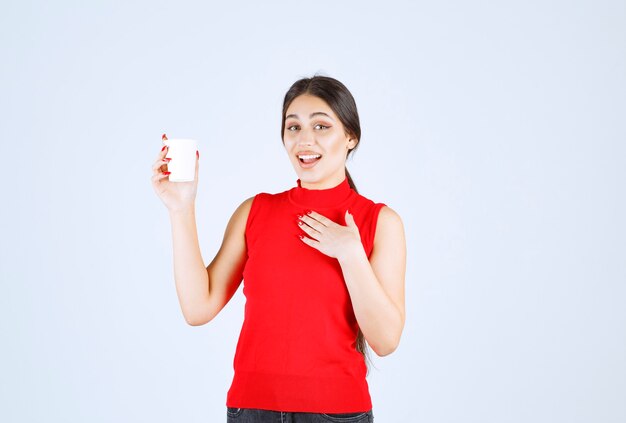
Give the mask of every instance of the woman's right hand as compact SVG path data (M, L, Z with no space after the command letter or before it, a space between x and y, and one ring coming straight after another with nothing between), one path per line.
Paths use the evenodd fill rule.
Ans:
M169 173L167 170L167 164L169 160L165 158L169 147L165 146L159 153L152 167L153 174L151 179L153 188L170 212L180 211L194 207L197 190L199 162L199 154L197 151L196 158L195 176L193 181L185 182L171 182L169 179ZM164 141L168 139L164 133L161 139Z

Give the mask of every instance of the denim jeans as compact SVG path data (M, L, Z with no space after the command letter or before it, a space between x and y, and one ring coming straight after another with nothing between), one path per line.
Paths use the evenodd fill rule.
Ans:
M259 409L249 408L235 408L227 407L227 423L327 423L331 422L336 423L374 423L374 418L373 411L350 413L329 413L285 412Z

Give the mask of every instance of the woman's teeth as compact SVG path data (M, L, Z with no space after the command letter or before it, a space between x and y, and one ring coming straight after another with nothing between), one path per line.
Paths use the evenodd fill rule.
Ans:
M300 155L298 156L301 162L306 163L311 163L321 158L321 155Z

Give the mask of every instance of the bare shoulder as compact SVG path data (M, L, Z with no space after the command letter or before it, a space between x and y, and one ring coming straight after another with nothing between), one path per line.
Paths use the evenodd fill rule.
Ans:
M239 205L238 210L240 209L244 211L249 211L254 200L255 196L253 196L246 199Z
M255 197L253 196L246 199L238 206L233 214L232 218L238 222L236 223L242 223L245 225L253 202Z
M380 238L378 234L385 236L385 235L394 234L396 235L404 233L404 225L402 220L399 214L393 209L386 205L380 209L377 222L375 239Z

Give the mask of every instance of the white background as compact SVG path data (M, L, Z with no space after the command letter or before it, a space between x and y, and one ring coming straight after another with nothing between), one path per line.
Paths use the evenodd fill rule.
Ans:
M243 317L242 288L215 320L201 328L185 324L174 287L171 231L167 211L150 186L151 166L161 148L161 133L200 141L200 173L196 212L203 259L207 265L218 250L227 221L240 202L258 192L279 192L294 186L297 178L279 140L282 97L295 80L318 73L338 78L352 91L359 109L363 133L360 148L347 164L362 195L394 208L403 218L407 235L406 324L400 347L384 359L371 352L375 365L368 378L377 422L547 422L626 422L626 256L625 229L626 5L623 1L407 1L223 2L146 1L140 2L4 1L0 13L0 137L2 160L0 263L0 421L10 422L225 422L225 398L232 376L232 360Z

